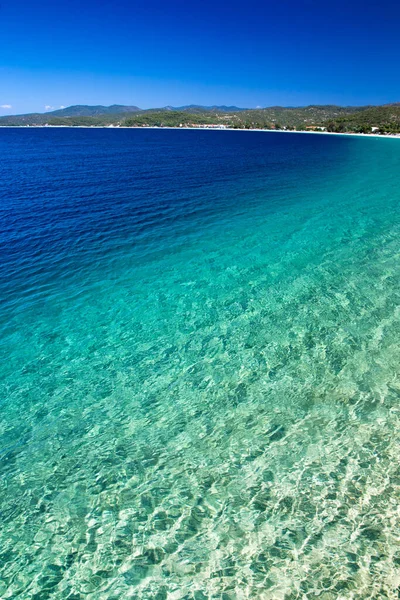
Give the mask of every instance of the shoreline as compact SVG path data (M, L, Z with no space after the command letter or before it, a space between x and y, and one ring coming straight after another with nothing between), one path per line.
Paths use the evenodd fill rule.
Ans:
M120 129L159 130L184 130L207 131L229 131L252 132L280 133L291 134L309 134L339 136L353 136L365 138L377 138L400 139L400 134L380 134L372 133L368 134L351 132L338 132L316 131L302 131L286 130L247 128L226 128L196 127L177 127L167 126L163 127L153 126L144 127L140 126L99 126L79 125L75 126L71 125L39 125L35 126L27 125L16 126L8 125L0 126L0 131L3 129L112 129L116 130Z

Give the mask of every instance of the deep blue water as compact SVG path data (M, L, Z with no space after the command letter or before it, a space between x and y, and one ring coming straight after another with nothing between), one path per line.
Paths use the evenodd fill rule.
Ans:
M394 598L400 583L398 541L399 463L400 253L400 144L398 140L257 132L77 129L0 129L0 440L0 598L49 598L225 598Z

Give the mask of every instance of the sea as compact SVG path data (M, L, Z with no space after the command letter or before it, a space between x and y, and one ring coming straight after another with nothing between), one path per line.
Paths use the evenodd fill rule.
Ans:
M28 600L217 600L352 600L400 598L400 140L381 138L265 132L135 129L1 128L0 143L0 598Z

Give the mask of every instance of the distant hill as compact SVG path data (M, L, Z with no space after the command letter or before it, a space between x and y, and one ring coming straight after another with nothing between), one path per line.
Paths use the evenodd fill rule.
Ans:
M313 105L302 107L281 107L277 106L255 109L248 109L231 106L212 106L190 105L179 107L167 107L143 110L135 106L114 105L110 106L96 106L78 105L50 112L0 117L0 126L38 126L42 125L61 126L124 126L128 127L139 126L145 127L154 126L160 127L205 126L217 126L230 128L259 129L273 129L306 130L322 128L335 132L356 132L371 133L372 127L381 132L400 133L400 103L380 106L346 107L331 105Z
M78 116L93 117L101 115L111 115L127 113L132 113L142 111L139 107L135 106L113 105L109 106L95 105L97 106L79 105L75 105L62 109L55 110L45 114L47 115L65 117L74 117Z
M211 106L191 105L184 105L186 106L177 107L167 106L160 110L181 111L193 113L204 112L235 112L248 110L250 109L235 107L237 106L230 106L220 105L222 106L215 105Z
M95 105L97 106L81 105L75 105L69 107L43 113L32 113L20 115L9 115L0 117L0 126L15 126L38 125L44 125L56 118L74 118L87 117L101 119L94 123L95 125L109 124L120 121L128 114L134 114L141 111L140 107L135 106L113 105L109 106ZM67 121L59 124L69 124L69 121ZM90 120L87 124L91 124Z

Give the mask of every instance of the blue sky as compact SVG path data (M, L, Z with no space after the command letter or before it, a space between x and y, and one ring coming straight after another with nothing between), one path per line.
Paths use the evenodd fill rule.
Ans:
M133 104L143 108L168 105L199 104L230 104L249 107L277 105L303 105L312 103L371 104L400 101L400 44L398 30L400 19L400 3L387 0L379 2L353 0L330 2L323 0L298 0L210 2L177 1L69 0L62 2L15 0L8 2L0 2L0 114L32 112L74 104Z

